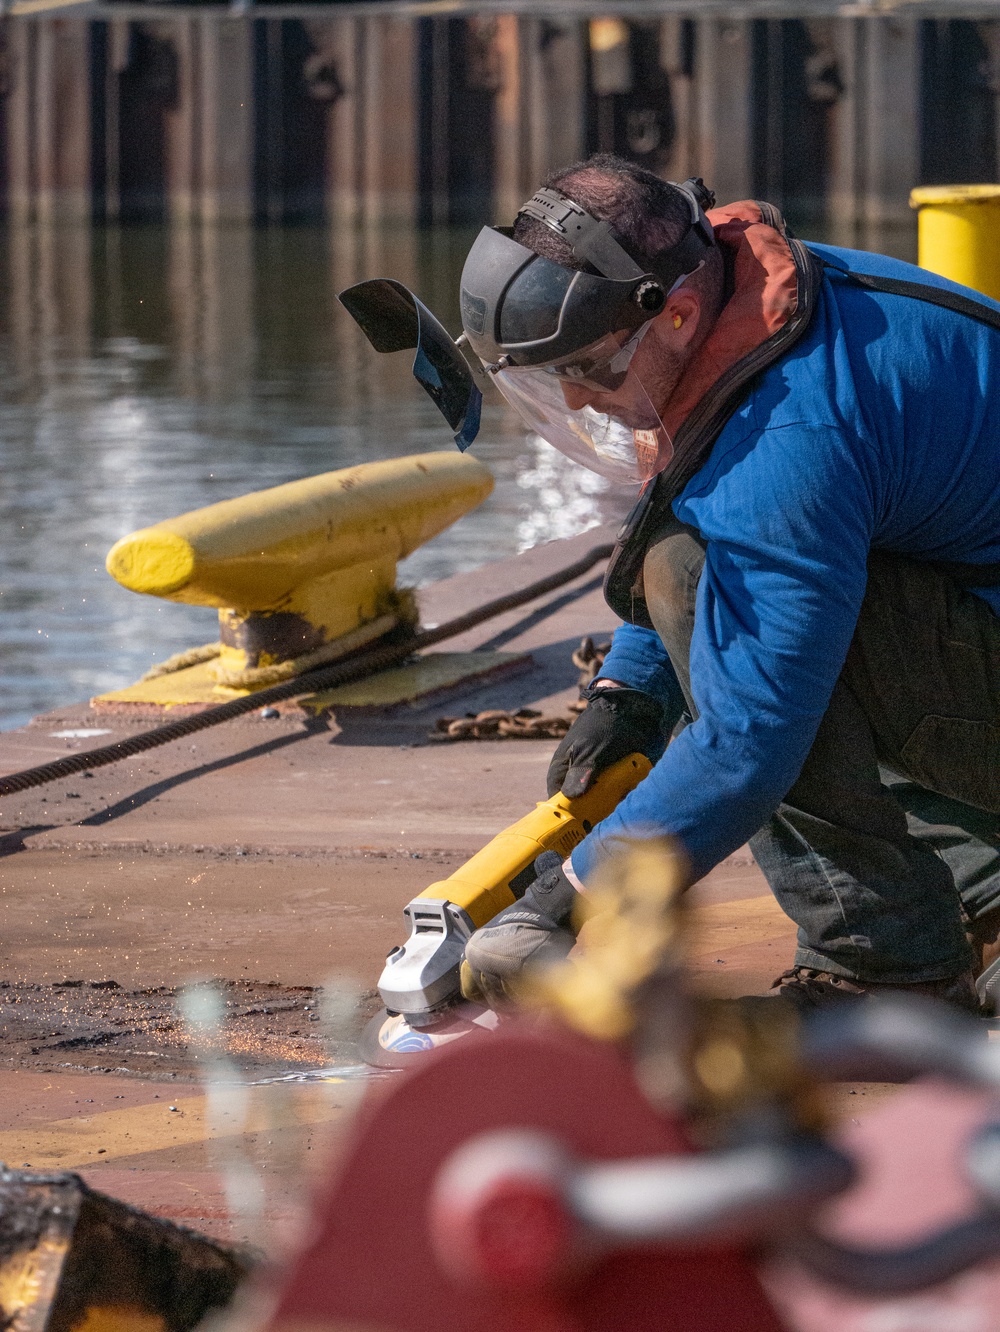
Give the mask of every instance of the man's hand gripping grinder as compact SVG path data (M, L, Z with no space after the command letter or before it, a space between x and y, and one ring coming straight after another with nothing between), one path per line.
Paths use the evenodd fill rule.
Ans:
M570 798L558 793L502 832L446 880L431 885L403 909L410 923L410 939L390 952L377 987L385 1008L370 1021L362 1037L361 1052L367 1063L395 1067L407 1064L413 1056L493 1021L492 1014L461 1001L460 970L466 942L473 932L521 897L534 879L534 862L544 851L554 851L565 857L649 773L652 764L638 752L618 761L600 774L583 796Z

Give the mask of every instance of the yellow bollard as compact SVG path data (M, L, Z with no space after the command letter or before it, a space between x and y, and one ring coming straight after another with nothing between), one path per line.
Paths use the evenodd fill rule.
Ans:
M922 267L1000 301L1000 185L981 184L976 185L927 186L914 189L910 196L910 206L918 210L918 262Z
M490 470L469 455L438 452L364 464L214 504L123 537L110 551L105 564L110 575L131 591L219 609L220 641L217 650L196 650L184 665L217 656L210 669L217 684L245 690L274 682L274 670L332 659L416 617L411 594L396 589L396 563L485 499L494 487Z

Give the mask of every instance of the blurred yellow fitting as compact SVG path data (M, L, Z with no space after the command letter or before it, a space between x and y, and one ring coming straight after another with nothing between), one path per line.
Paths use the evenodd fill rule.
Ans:
M910 206L918 210L918 263L925 268L1000 301L1000 185L981 184L977 185L930 186L914 189L910 196Z
M827 1111L815 1075L802 1058L801 1016L787 1001L774 997L746 997L738 1000L699 998L689 1036L687 1102L696 1111L705 1129L744 1116L752 1117L778 1109L804 1131L817 1132L824 1127Z
M218 666L221 679L305 656L390 614L401 622L413 617L413 600L396 591L396 563L485 499L494 486L490 470L467 454L431 453L349 467L215 504L125 536L108 552L106 570L129 590L219 610L221 651Z
M746 1079L747 1071L745 1052L736 1040L716 1038L708 1041L693 1054L694 1069L701 1084L712 1094L718 1097L732 1096Z
M638 1020L637 996L654 977L679 970L683 960L682 896L690 881L689 867L681 849L667 839L634 842L625 854L606 860L579 904L585 917L579 944L566 961L543 972L524 976L524 1005L555 1013L568 1025L596 1040L617 1041L630 1036Z

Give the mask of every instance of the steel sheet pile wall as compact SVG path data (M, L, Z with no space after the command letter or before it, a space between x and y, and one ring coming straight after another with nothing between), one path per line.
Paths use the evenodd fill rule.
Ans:
M308 20L185 11L147 21L8 17L2 20L0 178L6 210L13 219L337 220L472 224L508 214L550 168L596 149L623 152L664 175L703 174L723 199L762 195L784 205L795 219L829 224L838 238L865 241L865 231L907 222L907 192L914 184L997 178L1000 23L887 17L748 20L698 17L629 22L616 18L552 20L513 15L410 19L396 16L346 17L320 6Z

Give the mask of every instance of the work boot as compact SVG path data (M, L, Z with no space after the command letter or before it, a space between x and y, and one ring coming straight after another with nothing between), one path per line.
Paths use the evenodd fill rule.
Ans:
M796 966L785 972L773 982L768 995L785 999L804 1012L884 994L895 995L917 995L932 998L978 1015L983 1012L974 974L971 970L958 976L931 982L900 984L861 981L803 966Z
M577 940L570 919L579 894L562 871L562 858L554 852L545 852L535 860L536 878L519 901L504 910L473 934L467 943L462 968L462 990L464 998L502 1010L510 1007L515 996L511 986L526 966L546 964L564 960Z

